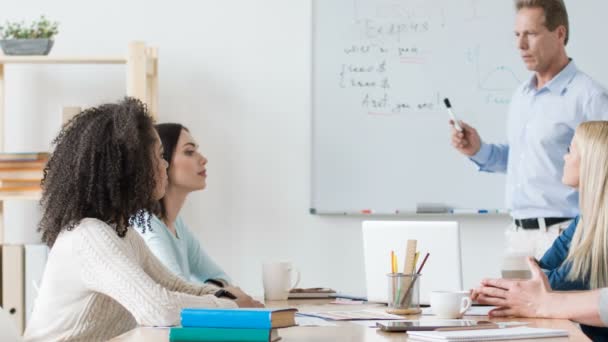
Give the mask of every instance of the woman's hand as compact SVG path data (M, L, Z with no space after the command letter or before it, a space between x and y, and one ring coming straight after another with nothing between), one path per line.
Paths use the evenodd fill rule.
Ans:
M238 298L234 300L239 307L259 308L263 308L265 306L258 301L255 300L244 292L238 287L229 286L224 289L233 294Z
M483 280L479 288L472 290L471 294L471 298L480 302L478 303L498 306L498 308L489 312L489 315L495 317L513 316L522 317L536 317L547 318L551 316L550 308L552 298L551 293L551 288L547 277L533 258L529 257L527 261L529 265L532 275L531 279L523 280L491 279Z

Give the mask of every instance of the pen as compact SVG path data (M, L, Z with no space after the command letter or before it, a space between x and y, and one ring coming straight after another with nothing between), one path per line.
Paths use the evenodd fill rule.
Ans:
M458 121L451 108L451 104L448 98L444 98L444 103L447 109L449 115L451 119L454 123L454 127L460 132L464 131L463 130Z
M430 253L427 252L417 272L417 274L420 274L430 254Z

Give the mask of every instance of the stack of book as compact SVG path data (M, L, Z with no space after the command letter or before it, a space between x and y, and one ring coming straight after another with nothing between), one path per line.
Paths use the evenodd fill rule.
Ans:
M43 177L43 170L49 157L49 153L0 153L0 194L5 195L15 195L31 193L38 193L41 191L40 184Z
M256 309L204 309L184 309L181 313L181 327L170 328L170 341L176 342L189 341L246 342L272 342L281 340L276 329L295 326L295 314L297 310L292 308L282 309L272 309L268 308Z

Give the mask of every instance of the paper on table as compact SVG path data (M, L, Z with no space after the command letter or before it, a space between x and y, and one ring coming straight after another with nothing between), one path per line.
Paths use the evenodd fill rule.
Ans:
M363 326L371 328L377 328L377 323L382 322L386 322L383 320L359 320L355 321L352 321L348 323L357 325L362 326Z
M297 315L300 316L308 316L317 317L329 320L343 321L352 320L403 320L403 317L401 316L389 314L379 310L360 310L356 311L338 311L316 312L298 312Z
M317 317L300 316L296 316L295 319L296 323L298 326L307 327L311 327L318 326L316 327L325 326L336 326L336 324Z
M329 303L331 304L344 305L358 305L366 303L363 301L346 299L342 298L338 298L333 301Z
M464 315L467 316L488 316L489 311L498 307L494 306L473 306L468 310L466 311ZM424 307L426 308L422 308L422 315L434 315L431 307Z

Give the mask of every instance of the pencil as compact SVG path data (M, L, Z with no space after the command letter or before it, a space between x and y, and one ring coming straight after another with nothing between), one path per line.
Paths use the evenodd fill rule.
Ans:
M427 252L417 272L417 274L421 274L420 273L422 270L430 254L430 253Z

